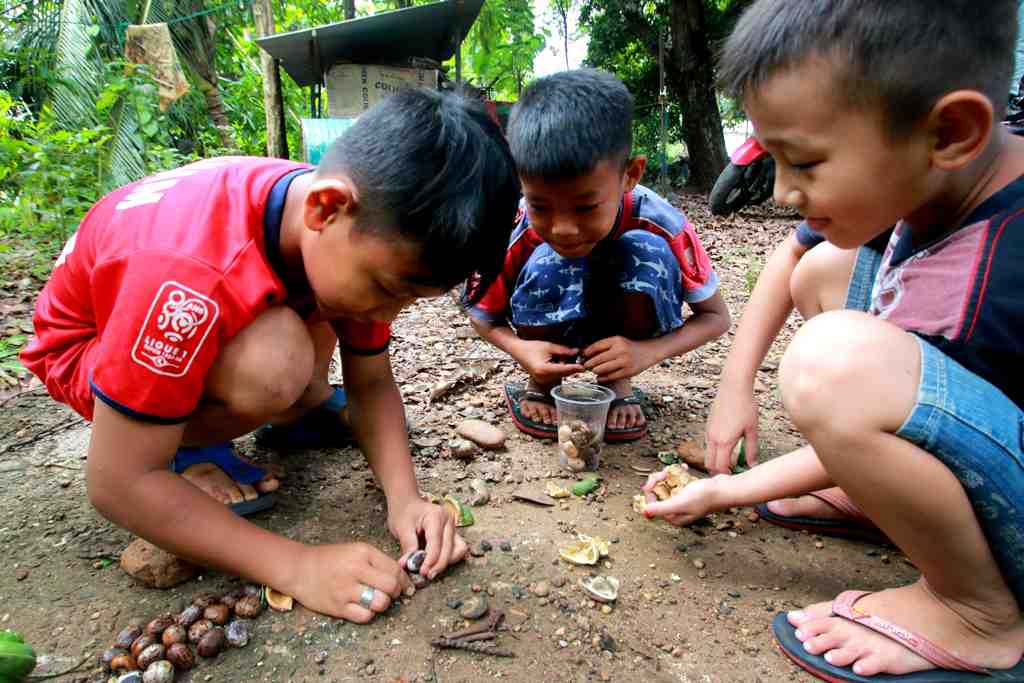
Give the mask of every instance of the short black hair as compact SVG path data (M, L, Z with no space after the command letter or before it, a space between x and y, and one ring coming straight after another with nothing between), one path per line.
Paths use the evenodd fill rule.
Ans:
M525 177L560 180L589 174L602 160L622 161L623 168L631 153L634 104L633 97L623 83L609 72L593 69L580 69L560 72L537 80L525 89L510 114L508 128L509 143L520 174Z
M519 201L520 185L508 146L497 123L489 117L483 103L454 93L418 88L402 89L369 109L326 150L316 173L321 176L347 175L361 196L355 227L379 234L393 233L421 246L421 262L429 274L429 284L448 290L462 282L473 283L463 291L463 303L470 305L476 302L501 272Z
M846 105L863 108L879 105L891 139L907 134L925 119L937 101L950 92L963 89L979 91L991 100L997 120L1003 116L1008 102L1018 27L1016 0L758 0L742 15L721 53L718 74L721 89L740 100L752 95L778 72L820 57L835 70L839 94Z

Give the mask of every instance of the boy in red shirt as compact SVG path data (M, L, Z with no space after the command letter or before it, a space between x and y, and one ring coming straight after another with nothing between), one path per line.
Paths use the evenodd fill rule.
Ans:
M431 577L463 557L467 548L443 510L420 499L409 451L402 402L388 362L389 322L418 297L438 296L472 275L486 286L500 269L519 192L506 142L481 106L451 95L409 89L366 112L328 151L317 168L282 160L234 157L205 160L137 182L108 194L92 208L60 256L38 302L34 321L37 335L21 356L54 397L93 422L86 470L90 500L105 517L177 555L279 589L315 611L364 623L411 586L398 561L365 544L308 546L269 532L231 513L225 504L261 499L277 486L277 480L235 456L228 441L271 421L339 430L341 396L326 380L336 337L340 344L349 423L388 499L388 527L400 542L403 559L424 539L427 553L421 573Z

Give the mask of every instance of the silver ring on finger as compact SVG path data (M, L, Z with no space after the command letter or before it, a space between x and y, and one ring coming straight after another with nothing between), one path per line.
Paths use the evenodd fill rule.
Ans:
M362 591L359 598L359 604L366 609L371 609L371 605L376 593L376 589L369 586L365 586Z

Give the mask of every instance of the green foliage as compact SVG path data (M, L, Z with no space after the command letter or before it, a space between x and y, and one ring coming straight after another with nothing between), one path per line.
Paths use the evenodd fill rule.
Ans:
M488 0L483 6L479 17L465 40L463 48L466 79L488 92L493 100L514 101L532 74L533 62L536 56L544 47L545 36L535 31L533 7L531 0Z
M110 149L114 139L112 127L104 124L68 129L58 126L51 108L46 108L37 116L13 100L6 91L0 91L0 249L9 249L14 245L31 244L36 258L34 270L45 272L52 257L73 232L88 209L104 194L119 184L110 172ZM115 122L130 109L139 116L141 141L146 151L143 175L175 167L187 160L181 155L161 144L162 118L155 104L155 91L138 71L113 68L94 106L97 117Z
M648 155L651 173L660 165L659 70L657 55L658 31L670 39L668 21L668 3L681 0L644 0L638 4L635 0L582 0L580 20L589 33L587 65L608 70L620 77L634 95L637 105L634 131L636 152ZM710 39L713 45L724 39L741 13L753 0L704 0L705 18ZM669 92L666 101L666 126L669 147L682 142L682 122L685 115L677 100ZM637 9L644 20L646 33L640 34L627 29L623 11ZM724 118L731 123L743 116L732 107ZM671 164L676 159L670 158L666 161Z

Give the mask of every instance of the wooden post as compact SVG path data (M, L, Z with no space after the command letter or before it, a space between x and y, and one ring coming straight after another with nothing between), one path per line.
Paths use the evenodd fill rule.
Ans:
M263 89L267 136L267 153L268 157L289 158L279 66L276 60L267 52L261 49L260 54L263 77ZM270 0L253 0L252 4L257 36L264 37L275 33L273 13Z
M666 195L670 187L670 182L668 176L666 116L665 106L666 102L664 55L664 36L660 26L658 30L659 38L659 52L658 56L659 68L659 92L658 96L659 112L660 144L660 191L662 195Z

